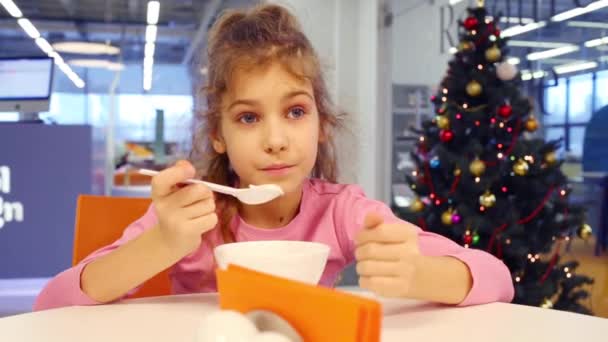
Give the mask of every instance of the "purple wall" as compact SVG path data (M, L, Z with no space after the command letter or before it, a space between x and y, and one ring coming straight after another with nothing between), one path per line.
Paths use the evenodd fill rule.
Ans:
M45 277L52 276L71 265L75 208L78 194L91 192L92 177L91 126L73 126L30 124L0 123L0 278Z

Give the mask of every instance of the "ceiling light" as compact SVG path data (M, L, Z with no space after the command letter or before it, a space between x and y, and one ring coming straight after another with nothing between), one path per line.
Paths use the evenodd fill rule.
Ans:
M148 25L146 29L145 38L146 42L153 43L156 41L157 31L157 26L153 25Z
M511 64L512 65L516 65L520 64L521 61L520 58L514 57L512 57L507 59L507 63Z
M601 1L596 1L589 4L583 7L579 7L563 12L551 17L551 21L557 22L566 20L588 13L608 6L608 0L599 0Z
M155 44L153 43L146 43L145 46L145 51L144 56L147 57L153 58L154 56L155 48Z
M12 0L0 0L0 4L4 7L11 16L15 18L20 18L22 17L22 13L21 11Z
M522 17L523 18L515 17L501 17L500 20L500 22L504 22L518 24L522 23L525 24L533 23L535 19Z
M588 47L597 47L601 45L605 45L608 44L608 36L606 36L601 38L590 40L584 43L585 46Z
M74 59L68 61L69 64L80 67L91 68L101 68L111 70L120 70L124 69L124 64L123 64L101 59Z
M120 53L120 48L110 45L102 43L89 42L83 41L71 41L69 42L63 42L55 43L52 45L55 50L62 52L76 54L99 55L116 55Z
M581 47L574 45L569 45L571 46L566 46L549 50L531 53L527 55L527 59L531 61L539 60L558 56L578 51Z
M541 28L547 25L545 21L541 21L539 22L535 22L524 25L519 25L511 27L508 28L502 31L501 36L504 37L510 37L521 34Z
M507 43L508 46L519 47L540 48L544 48L548 49L571 45L572 44L557 42L532 41L520 40L509 40Z
M597 62L590 61L592 62L588 62L576 63L566 64L554 67L555 72L558 74L572 73L573 72L591 69L595 68L599 65L598 64Z
M155 25L158 23L159 17L160 4L159 1L150 1L148 2L147 11L147 23L150 25Z
M548 74L546 72L542 70L538 70L533 72L529 70L522 70L521 73L521 78L523 81L527 81L533 79L537 79L542 78Z
M53 48L52 47L45 38L41 37L40 37L35 40L36 43L42 51L48 55L49 54L53 52Z
M604 29L608 29L608 23L599 22L587 21L568 21L566 26L574 27L587 28Z
M22 28L31 38L35 39L41 36L39 32L29 20L25 18L22 18L18 20L18 23Z

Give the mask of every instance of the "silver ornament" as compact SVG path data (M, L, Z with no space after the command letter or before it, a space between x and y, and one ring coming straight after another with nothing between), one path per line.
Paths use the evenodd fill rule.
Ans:
M518 72L518 68L514 65L507 62L501 62L496 68L496 73L498 78L504 81L507 81L512 80L517 76Z

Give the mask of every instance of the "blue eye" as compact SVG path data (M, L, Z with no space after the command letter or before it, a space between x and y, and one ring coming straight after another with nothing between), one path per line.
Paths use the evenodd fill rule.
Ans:
M295 119L299 119L300 118L306 114L305 110L301 107L294 107L290 109L288 115L289 116Z
M242 123L247 124L252 124L256 122L257 122L258 118L256 114L252 113L245 113L239 117L239 121Z

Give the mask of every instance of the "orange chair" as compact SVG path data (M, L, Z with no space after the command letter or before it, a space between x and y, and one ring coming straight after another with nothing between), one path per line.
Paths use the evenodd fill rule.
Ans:
M87 195L80 195L78 199L76 213L75 232L73 250L73 265L75 265L96 250L104 246L109 245L121 237L123 230L130 224L142 216L150 205L151 200L146 198L111 197ZM143 285L131 298L159 296L170 294L170 284L167 269L147 281Z

